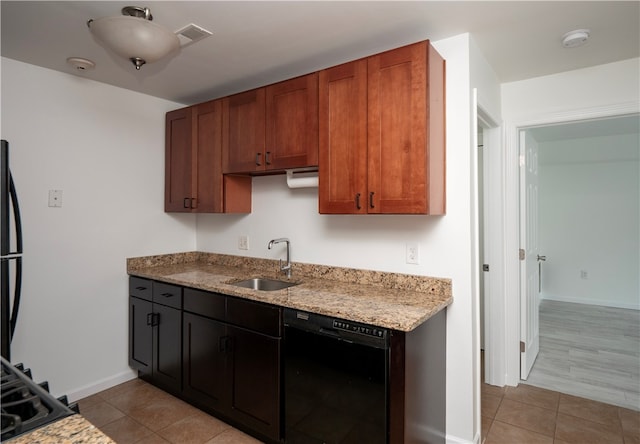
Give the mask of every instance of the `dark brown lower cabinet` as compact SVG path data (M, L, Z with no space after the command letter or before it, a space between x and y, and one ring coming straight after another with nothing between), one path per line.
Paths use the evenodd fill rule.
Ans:
M226 412L226 407L229 403L230 393L227 379L228 371L228 363L225 355L226 327L224 323L201 316L184 312L183 317L184 324L183 337L183 361L184 377L183 392L185 396L199 404L221 412Z
M228 355L231 361L230 370L230 375L232 379L231 390L231 416L235 419L266 436L277 440L281 435L280 395L281 391L280 380L280 355L281 339L268 336L241 328L229 326L228 332L232 345L232 352Z
M213 413L268 442L279 442L281 437L281 385L280 356L281 348L279 308L213 293L185 288L183 320L183 397L203 409Z
M141 378L153 383L174 394L179 394L182 386L182 343L181 339L182 331L182 289L176 286L153 282L149 280L131 276L129 288L129 365L138 371Z
M153 359L152 378L156 384L166 388L170 391L176 393L180 391L182 378L182 346L181 342L182 320L182 315L181 310L166 306L155 304L153 306L154 325L153 332Z
M144 373L152 373L152 352L153 348L152 337L152 328L147 321L148 319L148 314L152 312L152 302L135 297L129 297L129 363L130 367Z
M179 393L181 386L182 371L181 346L182 315L180 310L170 307L157 304L131 296L130 300L129 341L130 345L129 362L130 367L138 370L141 377L173 393Z

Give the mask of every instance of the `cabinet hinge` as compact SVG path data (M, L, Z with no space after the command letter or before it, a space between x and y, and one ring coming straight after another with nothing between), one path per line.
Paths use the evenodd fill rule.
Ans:
M523 249L519 249L519 259L522 260L520 261L525 260L525 250Z
M525 352L525 342L521 341L520 342L520 351L521 353Z

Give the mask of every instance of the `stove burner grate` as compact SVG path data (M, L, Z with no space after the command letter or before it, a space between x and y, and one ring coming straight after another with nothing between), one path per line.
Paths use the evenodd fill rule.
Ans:
M30 375L29 371L20 371L3 358L1 362L0 383L1 428L0 435L1 440L8 439L75 413L55 398L40 386L32 381L26 374Z

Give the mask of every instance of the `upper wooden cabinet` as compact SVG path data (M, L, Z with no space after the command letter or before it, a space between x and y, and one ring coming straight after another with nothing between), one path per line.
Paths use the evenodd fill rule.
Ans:
M318 166L318 74L314 73L265 87L223 98L223 173L247 174L314 166Z
M171 111L166 114L165 137L165 212L191 212L192 186L192 122L192 107Z
M230 176L222 176L222 100L216 100L181 109L167 113L166 118L165 200L165 212L189 212L210 213L233 212L247 213L251 211L251 179L246 177Z
M445 214L445 112L444 87L445 63L441 56L425 41L321 71L319 75L319 118L320 122L319 205L320 213L333 214L383 213L388 214Z

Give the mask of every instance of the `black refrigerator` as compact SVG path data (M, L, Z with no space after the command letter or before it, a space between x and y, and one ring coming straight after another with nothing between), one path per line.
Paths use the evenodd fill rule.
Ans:
M1 316L0 320L1 336L1 355L10 362L11 342L16 324L20 301L22 278L22 233L20 213L16 190L9 166L9 143L5 140L0 140L0 220L1 224L0 231L0 276Z

